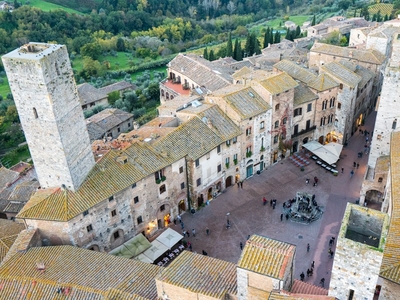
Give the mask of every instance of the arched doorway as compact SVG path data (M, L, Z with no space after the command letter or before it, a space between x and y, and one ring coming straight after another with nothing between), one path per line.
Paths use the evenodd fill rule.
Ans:
M160 205L158 210L157 213L157 221L158 229L166 227L171 222L170 209L170 205L168 204L163 204L161 205Z
M368 190L366 193L364 205L377 210L381 210L382 203L384 199L383 200L382 194L380 191L376 190Z
M218 182L216 186L216 192L219 193L221 192L222 188L222 182Z
M302 142L303 144L303 145L308 143L309 139L308 137L305 137Z
M202 207L201 206L204 202L204 197L202 193L198 198L198 207Z
M252 176L253 174L253 160L249 160L247 163L246 172L246 178L248 178Z
M178 211L180 215L183 211L186 211L186 207L185 200L181 200L178 205Z
M323 145L324 145L325 138L323 137L325 136L320 136L318 140L319 143Z
M118 229L111 234L110 243L110 248L113 249L117 247L123 243L124 241L124 232L122 229Z
M208 190L207 195L207 200L211 200L212 198L212 188L211 186Z
M279 151L275 150L272 155L273 157L273 163L276 163L278 159L278 152Z
M298 141L295 141L292 146L292 152L295 153L298 151Z
M264 169L264 160L263 162L264 157L265 156L261 155L260 160L260 164L258 165L260 165L259 170L261 173Z
M226 188L231 186L232 184L232 176L230 176L226 178L226 180L225 184Z
M92 246L88 247L88 250L95 251L99 252L100 250L99 251L99 246L97 245L90 245Z

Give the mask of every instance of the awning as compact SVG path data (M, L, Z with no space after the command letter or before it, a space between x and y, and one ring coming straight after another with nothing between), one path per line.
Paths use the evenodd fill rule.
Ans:
M143 254L139 254L139 255L134 258L134 259L147 263L152 263L152 262L148 257Z
M337 143L331 142L323 146L324 148L332 153L338 157L340 157L341 152L343 147L343 145Z
M340 157L327 150L323 147L319 148L312 152L322 160L330 165L336 163L339 158Z
M152 263L158 258L163 255L163 254L169 250L168 247L163 244L157 240L154 240L151 244L152 246L144 252L142 254L146 256L151 262Z
M307 149L311 152L330 165L336 163L340 156L343 146L343 145L336 143L331 142L325 145L321 145L319 142L315 141L311 141L311 142L304 144L303 147Z
M180 241L183 237L181 234L170 228L166 229L161 235L156 238L156 239L170 249Z
M315 141L311 141L303 145L303 147L312 152L317 149L321 148L323 145L322 146L319 142Z
M109 254L117 256L120 256L128 259L136 256L143 252L147 249L151 247L151 243L144 237L142 233L140 233L120 246L116 248L109 252Z

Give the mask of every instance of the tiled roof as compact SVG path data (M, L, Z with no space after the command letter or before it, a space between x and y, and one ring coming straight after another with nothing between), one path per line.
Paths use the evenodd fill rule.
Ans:
M244 67L237 71L231 76L234 78L238 78L244 75L245 74L251 73L252 71L251 69L246 66L244 66Z
M387 156L382 156L378 157L376 162L375 169L375 173L380 173L384 172L384 173L388 174L390 167L390 157L389 155Z
M310 71L311 70L306 69L291 61L287 60L282 60L275 64L274 63L274 68L287 73L289 75L295 79L305 83L307 84L316 80L317 79L317 75Z
M91 103L102 99L106 99L108 97L106 93L103 92L91 85L87 83L84 83L77 86L78 94L82 105Z
M205 109L201 110L200 112L196 113L196 108L193 110L200 119L207 124L210 122L211 130L219 136L223 142L224 142L242 134L240 128L220 109L218 105L210 105L204 104L198 108L204 107ZM193 108L192 106L185 110L190 112Z
M209 91L213 91L231 84L231 80L226 79L227 76L224 72L213 68L212 64L208 61L202 58L197 55L191 54L178 54L173 60L168 63L168 67L186 76L195 82L198 86L203 86L209 90Z
M136 87L136 86L124 80L119 82L105 86L99 89L102 92L106 94L109 94L115 91L119 91L127 89L135 89Z
M314 44L310 51L312 52L321 53L341 57L350 58L350 57L359 61L380 65L386 60L385 56L376 50L370 49L366 50L354 49L327 44L321 43L314 43Z
M243 250L237 266L240 268L244 269L278 279L283 280L286 268L290 268L293 266L288 265L289 261L294 259L296 246L291 244L271 239L257 235L253 235L247 241Z
M383 25L378 27L370 32L368 36L384 38L390 39L389 38L393 37L394 33L400 32L400 28L396 26L397 27L386 24Z
M0 219L0 264L4 258L12 245L17 238L19 233L25 229L25 228L24 224L19 223L12 221L4 219Z
M28 181L23 183L16 186L14 190L9 197L8 200L13 201L28 201L32 195L37 189L40 186L38 181L34 180L36 181Z
M11 183L16 179L18 178L19 174L18 172L12 171L4 167L0 167L0 190L4 188L7 184Z
M294 294L300 294L319 295L328 295L328 290L321 287L316 286L299 280L294 280L294 282L291 289L291 293Z
M238 86L236 90L231 89L226 89L218 91L212 95L222 96L225 100L239 116L243 119L247 119L258 115L270 109L270 105L251 87Z
M294 106L295 106L312 101L318 99L318 96L312 92L309 88L302 84L300 84L295 88L294 93Z
M269 300L336 300L336 298L332 296L315 295L305 294L296 294L283 291L272 291L268 299Z
M321 75L320 73L316 79L316 80L309 82L308 85L309 87L314 89L318 91L323 91L339 86L339 83L333 79L333 78L326 74L322 73Z
M386 241L380 273L381 276L398 284L400 284L400 132L393 132L391 137L390 150L391 191L392 213L390 220L390 224Z
M188 290L194 293L203 295L210 298L225 299L225 295L228 293L236 295L237 293L237 273L235 264L203 255L193 253L188 251L184 251L176 258L172 262L169 266L162 271L156 279L164 283Z
M36 234L38 236L39 229L33 228L29 228L31 229L26 229L21 231L18 235L14 236L11 237L13 237L12 242L8 248L8 251L2 261L0 260L0 266L6 262L11 257L16 253L26 251L31 244L32 240Z
M178 127L173 131L165 136L158 139L154 142L153 146L160 153L166 153L174 159L177 160L187 155L189 158L194 160L199 158L218 146L224 142L224 141L201 120L197 117L194 117L189 120Z
M272 94L275 95L295 88L298 84L296 81L291 78L288 74L284 73L279 73L281 74L274 75L260 82L260 84Z
M69 220L113 195L155 172L175 162L173 157L161 154L153 149L149 144L136 142L122 151L112 150L107 153L98 161L81 186L78 191L74 192L69 190L64 191L59 188L52 189L38 190L31 198L17 216L18 218L37 219L59 221L65 221ZM126 157L128 162L117 162L117 158Z
M102 253L79 248L71 246L52 246L50 247L34 247L23 253L17 253L4 263L0 268L0 282L3 280L14 280L13 287L22 285L27 281L32 285L32 281L42 282L46 283L48 287L43 287L44 291L44 299L55 299L49 297L57 292L54 287L64 286L71 287L71 292L82 290L96 294L104 294L111 288L117 289L124 293L135 294L147 299L157 299L157 291L154 278L160 272L162 268L155 265L145 263L135 260L131 260ZM37 263L43 263L45 268L44 272L37 269ZM2 291L14 292L15 288L9 288ZM87 298L74 298L75 299L89 299ZM40 288L37 292L41 292Z
M332 62L322 66L321 69L322 71L327 73L331 76L332 76L342 83L354 88L362 81L362 77L356 74L342 65L336 62Z

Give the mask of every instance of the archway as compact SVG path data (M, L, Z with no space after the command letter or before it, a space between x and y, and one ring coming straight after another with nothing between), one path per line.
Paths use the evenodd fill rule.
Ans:
M123 243L124 241L124 232L122 229L118 229L111 234L110 243L110 248L113 249L117 247Z
M198 198L198 207L202 207L201 206L204 202L204 197L202 193Z
M273 163L276 163L278 159L278 152L276 149L273 153Z
M253 160L249 160L247 163L246 172L246 178L248 178L252 176L253 174Z
M186 211L186 207L185 200L181 200L178 205L178 211L180 215L183 211Z
M259 170L261 173L264 169L264 160L263 162L264 157L265 156L261 155L260 160L260 164L258 165L260 165Z
M324 136L320 136L318 140L319 143L323 145L324 145L325 139L325 137Z
M308 137L305 137L302 142L303 144L303 145L308 143L309 139Z
M90 245L92 246L88 247L88 250L95 251L99 252L100 250L98 245Z
M232 176L230 176L226 178L226 180L225 184L226 188L231 186L232 184Z
M216 186L216 192L219 193L221 192L222 188L222 182L221 181L217 183Z
M171 222L170 219L170 205L167 203L163 203L165 204L160 205L158 210L157 213L157 221L158 229L166 227Z
M212 188L211 186L208 190L207 195L207 199L210 200L212 199Z
M292 146L292 152L295 153L298 151L298 141L295 141Z
M366 193L365 199L364 201L364 205L377 210L381 210L382 203L384 199L383 200L382 194L380 191L376 190L368 190Z

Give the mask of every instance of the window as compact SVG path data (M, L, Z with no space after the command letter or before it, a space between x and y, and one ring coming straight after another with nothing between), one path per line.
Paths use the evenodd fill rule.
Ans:
M198 167L199 165L199 159L196 159L195 162L195 166Z
M234 160L237 160L238 159L238 155L236 154L234 154L233 157Z
M343 88L343 84L341 82L339 85L339 89L342 90Z
M383 182L383 178L381 177L379 177L378 182L381 183Z
M341 108L341 103L339 101L337 106L338 110L342 109Z
M137 224L141 224L143 222L142 217L143 216L139 216L137 219Z
M265 125L265 123L263 120L260 124L260 129L264 129Z
M119 134L120 131L120 128L118 126L117 130Z
M111 211L111 216L113 217L117 215L117 213L115 209Z
M132 127L131 126L131 123L129 121L128 123L128 128Z
M230 163L230 159L228 156L225 160L225 163L228 164Z
M89 214L89 211L87 210L83 212L83 216L85 216Z
M118 239L120 236L119 231L117 231L113 233L113 235L114 239Z
M325 110L327 107L327 102L328 102L326 99L324 102L323 100L322 106L322 110Z
M179 173L183 173L183 168L182 165L179 169Z
M231 140L227 140L226 143L227 146L230 146L231 142Z
M251 146L250 146L246 148L246 153L251 153Z
M312 103L309 103L307 106L307 112L313 111L312 110Z
M159 189L160 193L161 194L165 192L166 192L166 187L164 183L163 185L161 185Z
M251 127L250 127L246 129L246 136L252 135L251 134Z
M279 121L276 121L274 124L274 128L278 128L279 126Z
M278 105L277 103L275 106L275 111L278 111L280 107L279 103Z
M294 127L294 134L297 134L298 132L298 127L300 126L296 125Z
M294 110L294 117L302 115L302 108L298 108Z
M33 110L34 118L37 119L38 118L38 114L36 108L33 108Z
M134 202L136 205L139 201L139 197L137 196L135 197L134 198Z
M274 144L278 143L279 137L280 136L276 135L274 137Z
M235 137L234 136L233 141L234 144L237 143L237 137Z
M222 168L221 164L220 163L217 167L217 171L218 173L221 172Z
M132 186L132 189L136 187L137 186L135 182L134 184L132 184L131 188Z
M109 197L108 201L109 199L109 203L110 202L114 200L114 196L110 196L112 197Z
M221 147L219 144L217 147L217 153L219 154L221 151Z
M93 229L92 225L90 224L86 227L87 231L87 232L91 232Z
M397 119L394 119L393 123L392 124L392 128L393 130L396 129L397 123Z
M285 118L287 117L283 118L282 123L285 124L287 123L287 118Z
M159 179L160 181L163 180L164 174L164 170L160 170L156 172L155 173L155 178L156 182L158 183L160 182L157 182Z
M181 189L184 189L185 187L185 183L183 181L181 184Z
M320 126L324 126L326 121L326 117L322 117L320 121Z
M160 207L160 211L164 211L165 209L165 205L161 205Z
M308 130L311 126L311 120L307 120L306 123L306 130Z
M200 186L201 184L201 178L198 178L196 181L197 186Z
M354 290L350 289L349 293L348 300L352 300L354 296Z

